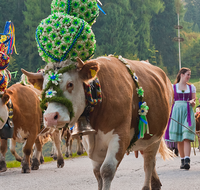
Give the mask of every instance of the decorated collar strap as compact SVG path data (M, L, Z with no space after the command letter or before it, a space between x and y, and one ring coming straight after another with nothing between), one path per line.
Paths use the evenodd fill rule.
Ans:
M48 82L42 94L42 100L40 105L43 110L47 109L46 104L48 102L56 102L66 106L70 114L70 120L74 115L73 106L71 101L64 96L63 92L59 87L59 82L63 81L62 80L61 78L62 74L71 70L73 70L77 68L76 65L72 64L71 65L64 67L55 72L54 72L52 68L44 73L48 74Z
M128 71L132 77L136 85L136 88L139 99L139 108L138 112L139 116L139 123L138 128L139 130L138 139L140 138L144 138L144 134L146 133L150 135L152 135L149 133L149 129L146 116L148 112L149 108L146 103L146 102L143 101L144 93L144 91L141 86L140 88L138 81L138 78L135 73L131 71L130 66L126 60L121 57L123 56L118 56L117 58L123 63L126 65ZM131 143L130 146L132 143L131 141ZM128 150L130 147L129 145L129 147Z
M85 84L84 82L84 88L86 99L86 101L87 105L91 106L90 112L92 112L94 110L94 106L97 105L97 104L102 102L102 98L101 89L100 83L97 77L96 79L91 82L90 84ZM94 94L93 93L95 93L96 97L95 97L91 96Z

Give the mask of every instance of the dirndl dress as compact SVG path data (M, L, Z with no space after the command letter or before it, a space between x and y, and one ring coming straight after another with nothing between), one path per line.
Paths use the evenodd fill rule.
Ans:
M165 139L166 141L175 142L181 142L185 139L187 139L193 142L195 138L195 134L190 131L191 129L194 133L195 131L196 125L194 113L192 106L190 105L188 101L192 99L192 92L191 85L189 85L189 93L177 93L176 89L176 85L173 85L174 93L174 104L173 104L171 112L170 117L174 119L175 120L169 119L169 120L167 129L165 135ZM183 126L181 125L176 122L177 121L185 126ZM190 130L186 129L189 128Z

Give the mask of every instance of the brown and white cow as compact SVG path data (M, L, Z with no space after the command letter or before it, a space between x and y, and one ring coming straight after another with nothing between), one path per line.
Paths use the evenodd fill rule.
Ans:
M15 84L10 87L5 92L0 100L1 104L6 104L9 99L11 99L13 106L13 119L14 129L13 136L11 142L11 151L13 155L15 155L16 159L22 163L22 173L30 173L30 157L33 145L35 141L40 130L41 123L42 113L40 106L40 101L37 95L33 90L28 87L24 86L21 84ZM5 159L5 155L7 150L7 139L1 139L1 151L0 155L1 171L6 171ZM24 143L23 150L24 156L23 160L19 155L16 154L15 148L16 142ZM0 126L1 128L4 126ZM8 110L5 111L8 112Z
M102 103L95 106L94 110L90 115L90 121L91 125L98 133L89 135L83 136L83 144L89 157L92 161L94 174L98 182L98 190L109 190L117 168L122 160L138 126L138 117L139 101L135 84L125 65L118 59L112 56L106 56L84 62L77 58L78 63L72 63L68 60L60 63L50 63L45 67L45 71L58 69L66 67L70 64L77 64L77 69L70 70L62 74L62 79L59 83L59 87L63 92L65 98L72 102L74 117L70 118L69 111L63 104L56 102L48 102L47 108L44 114L44 123L47 127L60 128L64 127L67 123L72 127L83 112L86 106L83 82L87 83L92 80L97 76L101 84L102 96ZM147 63L125 59L128 63L132 71L138 76L140 85L144 90L144 100L149 107L149 111L147 117L150 133L151 135L145 134L145 137L136 141L132 147L132 151L142 151L144 160L145 181L142 190L161 189L161 184L155 168L156 156L158 149L164 158L169 158L169 151L162 137L165 131L169 116L173 94L171 83L163 71L157 67ZM45 88L47 83L48 74L45 74L44 79L41 74L36 75L22 70L33 82L38 82L38 86Z
M76 141L76 151L77 155L82 155L84 152L82 142L82 137L80 136L76 136L74 137L70 134L72 134L73 128L69 129L70 128L65 128L67 129L63 130L63 132L62 136L65 140L66 149L65 152L65 156L67 157L72 156L72 145L74 141L75 139Z
M42 148L46 142L47 143L48 141L52 141L54 146L54 149L56 153L57 165L58 169L60 167L62 168L64 165L64 159L62 154L61 145L61 133L58 129L46 128L42 128L42 129L37 136L34 146L33 151L32 165L30 169L35 170L39 169L39 165L44 162L44 159L42 153ZM30 83L29 82L26 75L22 74L20 83L32 89L37 95L40 100L41 100L41 90L39 90L36 88L34 88L38 86L34 86ZM15 147L16 146L12 146L12 149L14 153L16 159L17 161L19 156L18 156L15 150L13 150ZM43 120L40 121L43 123ZM42 71L43 70L39 71L42 72ZM40 163L39 161L40 159Z
M196 126L196 133L198 136L200 136L200 113L199 112L195 114ZM199 145L198 146L200 152L200 137L199 137L198 138L198 143Z

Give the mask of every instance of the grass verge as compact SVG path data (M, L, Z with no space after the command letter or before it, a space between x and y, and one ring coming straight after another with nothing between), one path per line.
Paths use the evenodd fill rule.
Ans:
M21 167L21 163L17 161L8 161L10 162L6 162L7 168L16 168ZM67 158L63 155L64 160L65 160L69 159L83 156L87 156L87 153L85 152L81 155L77 155L77 153L73 153L71 157ZM52 157L44 157L44 161L45 163L49 162L56 161L55 159L54 161Z

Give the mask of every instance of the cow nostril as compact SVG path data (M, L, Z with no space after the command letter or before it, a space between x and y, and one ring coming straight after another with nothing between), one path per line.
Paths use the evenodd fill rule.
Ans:
M58 114L57 114L54 116L54 120L57 120L58 118Z

